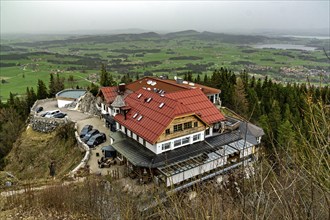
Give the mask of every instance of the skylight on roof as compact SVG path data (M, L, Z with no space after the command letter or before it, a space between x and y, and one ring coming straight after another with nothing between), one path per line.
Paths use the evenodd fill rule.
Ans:
M166 104L162 102L159 106L159 108L161 108Z
M138 100L142 95L141 93L137 96Z
M137 120L140 121L143 117L144 116L140 115Z
M136 118L138 114L139 113L135 113L133 116L133 118Z
M148 103L153 99L151 98L152 97L148 98L146 102Z

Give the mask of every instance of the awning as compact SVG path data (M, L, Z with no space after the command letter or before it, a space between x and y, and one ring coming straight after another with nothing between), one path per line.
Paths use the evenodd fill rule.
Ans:
M155 168L172 164L186 159L195 157L205 152L211 152L223 149L222 146L240 140L239 134L235 134L231 133L223 134L215 136L208 138L204 141L189 145L173 150L165 152L160 154L156 154L151 151L136 141L129 138L124 138L119 140L112 144L113 148L125 157L129 161L135 166L146 167L151 168Z
M103 151L117 151L110 145L108 146L104 146L100 149Z
M105 118L107 122L111 124L115 124L115 119L114 121L113 117L108 114L102 114L103 116L103 118Z

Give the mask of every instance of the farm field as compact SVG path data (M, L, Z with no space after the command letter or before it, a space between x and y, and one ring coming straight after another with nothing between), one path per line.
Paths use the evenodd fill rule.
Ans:
M323 50L330 51L330 44L329 39L313 39L281 37L273 38L261 36L250 36L219 34L208 32L185 31L161 35L154 33L81 36L36 36L35 41L31 36L27 39L18 37L1 39L0 56L1 100L5 101L9 96L10 92L16 95L24 94L27 86L36 88L38 79L43 80L47 86L51 72L65 78L65 87L82 87L87 88L93 82L97 84L101 63L106 64L108 72L112 73L116 81L120 81L121 77L128 74L133 80L136 76L153 75L158 76L166 74L170 77L183 75L190 70L195 78L199 73L202 80L205 74L211 74L215 68L225 67L235 72L239 72L244 69L251 75L258 77L268 76L274 80L284 82L307 82L307 78L312 83L330 84L330 66ZM275 44L300 45L310 47L316 50L292 49L256 48L264 44ZM69 76L73 76L74 81L69 81Z

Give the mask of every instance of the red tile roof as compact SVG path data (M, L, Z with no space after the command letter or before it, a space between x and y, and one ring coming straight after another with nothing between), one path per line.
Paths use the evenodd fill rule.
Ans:
M175 80L171 80L167 79L167 80L154 77L145 77L141 79L126 85L125 95L143 88L146 89L150 89L150 91L158 91L163 90L166 94L181 91L192 90L197 89L201 89L204 94L207 95L212 94L216 94L220 93L220 90L206 86L194 83L182 84L178 84ZM116 85L112 87L102 87L99 92L98 96L103 96L107 104L111 104L115 99L118 94L117 92L118 88Z
M118 94L117 91L118 91L118 87L116 86L112 86L114 87L101 87L99 92L98 95L99 96L103 96L107 104L111 104L115 99Z
M198 89L202 88L203 93L207 95L212 94L217 94L221 92L220 90L206 86L194 83L190 83L190 85L187 81L186 84L179 84L174 80L166 79L162 79L154 77L145 77L141 79L126 85L126 88L132 91L136 91L144 87L145 88L149 88L153 91L155 87L156 89L165 91L166 93L170 93L180 91L194 89L198 88Z
M201 119L206 123L211 123L222 120L225 118L214 105L207 98L200 89L196 89L181 91L174 93L162 96L158 93L150 91L144 89L140 89L134 93L128 95L125 99L126 104L131 108L126 117L121 114L117 114L114 119L130 130L150 143L154 144L167 127L175 117L191 114L201 114ZM184 97L186 97L186 101Z
M176 100L180 102L202 118L202 120L209 124L215 123L225 119L223 115L205 95L201 90L202 89L194 89L190 90L186 90L168 94L166 96L169 98Z
M124 115L118 113L115 117L115 120L135 133L139 136L151 143L155 143L160 136L175 117L181 115L190 114L193 112L181 103L156 93L142 89L141 89L136 92L128 95L125 100L126 104L131 107L130 111L126 114L126 121ZM164 103L162 107L160 108L161 103ZM151 98L150 102L146 101ZM142 117L139 121L140 115Z

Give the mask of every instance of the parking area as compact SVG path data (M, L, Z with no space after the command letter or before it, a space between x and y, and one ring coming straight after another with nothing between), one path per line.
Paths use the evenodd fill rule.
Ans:
M89 167L91 173L96 173L104 175L108 174L109 168L99 168L98 165L97 161L102 157L102 152L101 148L104 146L110 145L110 135L109 128L106 128L103 121L98 117L89 117L89 118L77 121L77 127L78 133L80 133L82 128L86 125L91 125L94 127L93 128L97 129L101 132L106 134L106 138L107 138L105 142L92 149L91 152L90 158L88 162Z
M75 110L71 110L66 108L58 108L56 100L49 100L51 101L44 102L36 106L36 110L38 107L42 107L44 109L40 112L36 114L39 115L41 115L46 112L54 110L59 110L62 112L67 114L68 119L69 119L74 122L77 122L93 117L91 116Z
M36 109L41 106L44 109L36 115L40 115L46 112L54 110L59 110L62 112L67 114L67 118L76 123L77 125L77 130L80 135L80 133L82 128L86 125L92 125L94 129L98 129L102 133L106 133L106 141L98 146L91 150L91 155L88 164L90 168L90 172L103 175L108 175L114 169L113 167L109 168L98 168L98 161L102 156L102 152L101 148L104 146L110 145L110 135L109 128L106 128L104 122L98 117L86 114L78 111L65 108L58 108L56 100L50 100L37 105ZM116 170L119 168L116 166Z

